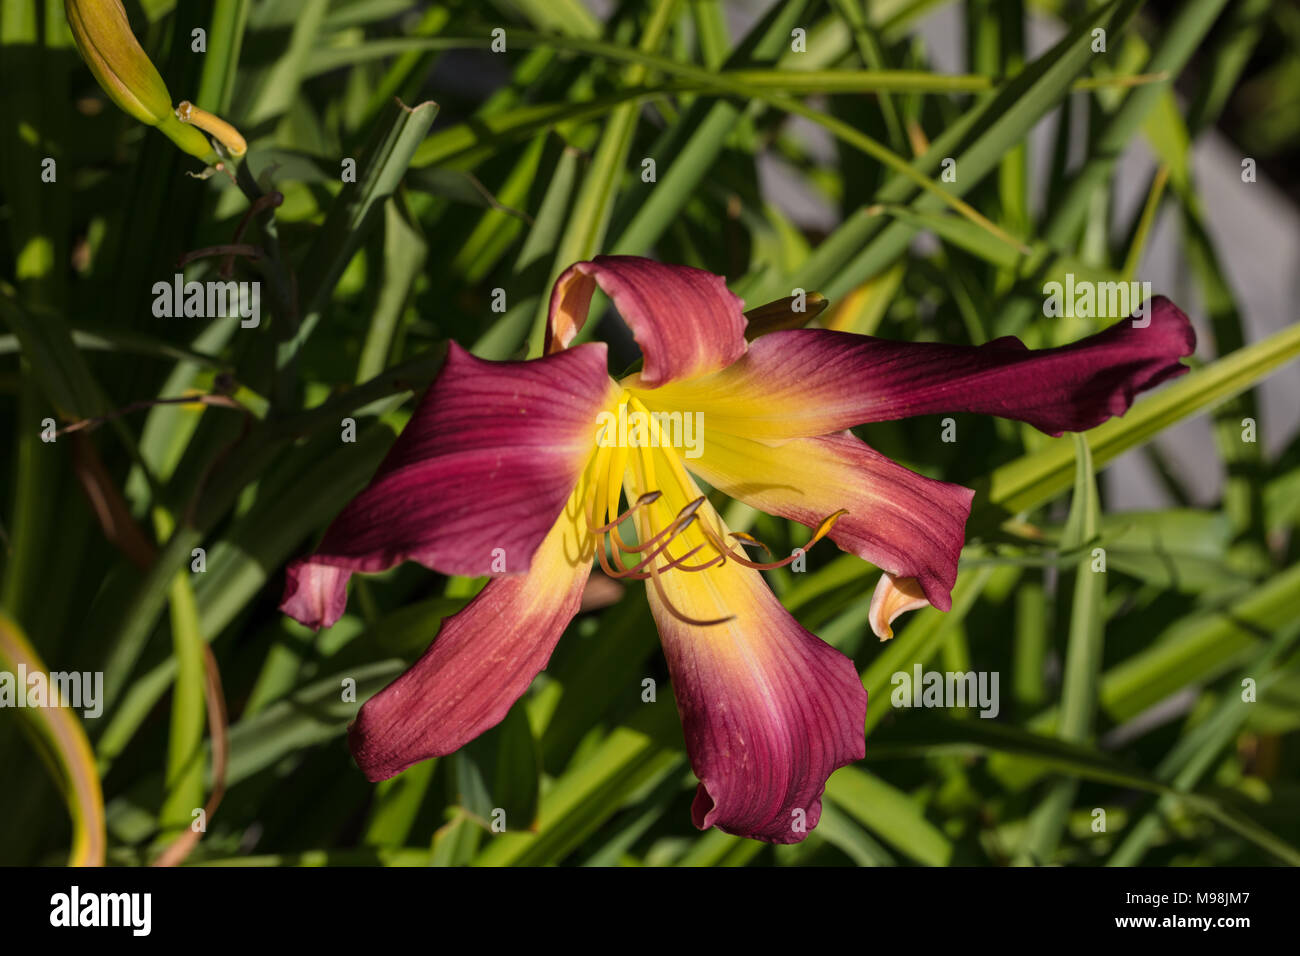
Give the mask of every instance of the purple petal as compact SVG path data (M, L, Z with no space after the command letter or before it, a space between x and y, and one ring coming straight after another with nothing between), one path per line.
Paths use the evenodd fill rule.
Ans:
M1188 370L1179 360L1193 353L1196 338L1187 317L1168 299L1155 296L1150 304L1149 324L1140 328L1127 319L1104 331L1064 347L1032 351L1010 336L977 347L892 341L830 330L790 330L759 337L739 362L713 375L644 392L643 399L653 407L702 411L710 428L770 442L833 433L859 424L946 412L973 412L1024 421L1049 434L1085 430L1126 411L1138 393Z
M413 666L362 706L349 732L349 745L359 766L371 781L384 780L423 760L450 753L501 721L548 661L553 648L578 609L591 566L592 551L583 520L561 519L539 548L527 574L493 579L469 605L446 621L433 644Z
M683 623L669 612L652 588L650 598L671 674L692 766L700 784L691 813L697 828L716 826L728 833L778 843L799 843L818 822L826 780L835 769L863 757L867 695L851 661L798 624L762 581L758 572L731 563L693 574L667 573L663 582L672 605L692 616L736 614L734 621L704 627ZM699 599L693 601L682 590L696 589ZM713 590L712 603L704 591Z
M961 486L920 476L886 458L849 433L797 439L775 447L705 428L701 457L687 462L690 469L719 490L765 512L793 519L814 528L826 517L843 508L849 513L839 517L828 536L840 547L897 576L918 579L930 603L944 612L952 606L950 597L974 492Z
M523 573L572 492L594 445L598 412L615 400L603 344L584 345L536 361L499 363L480 360L452 344L444 368L368 486L334 520L314 554L289 566L282 609L307 625L328 627L343 612L347 575L323 572L320 567L375 573L408 559L447 574L471 575Z
M866 694L852 661L800 626L767 586L759 572L731 560L700 570L671 569L658 575L663 594L650 582L649 596L670 671L692 767L700 782L692 813L697 826L778 843L800 842L818 822L826 780L834 770L863 756ZM692 481L660 454L654 464L662 498L637 512L638 534L660 527L700 494ZM696 511L697 523L679 534L674 553L681 555L703 542L701 527L709 526L724 540L727 529L706 500Z
M736 361L746 350L743 301L728 290L723 277L691 267L664 264L634 256L599 256L589 262L578 262L559 277L552 292L547 333L546 354L566 348L587 320L591 297L597 285L607 294L632 332L644 355L643 384L650 387L719 370Z

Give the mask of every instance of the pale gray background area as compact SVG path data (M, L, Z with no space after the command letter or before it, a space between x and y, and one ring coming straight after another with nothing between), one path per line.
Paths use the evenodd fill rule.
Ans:
M1253 185L1241 182L1242 151L1213 129L1200 136L1193 148L1193 169L1207 210L1210 232L1244 318L1247 342L1258 341L1296 321L1300 281L1300 213L1279 189L1262 177ZM1202 342L1198 355L1209 358L1208 333L1194 276L1182 258L1176 217L1166 209L1153 229L1137 278L1152 283L1153 291L1171 296L1192 318ZM1202 414L1162 433L1159 444L1198 505L1217 501L1224 478L1206 414ZM1293 363L1276 372L1260 388L1259 432L1267 450L1274 454L1300 424L1300 367ZM838 214L772 157L763 157L760 172L765 193L799 225L824 230L835 226ZM1111 510L1134 510L1168 505L1169 499L1140 450L1121 456L1103 473ZM949 4L934 11L917 24L937 72L966 73L963 14L960 4ZM1120 222L1126 222L1143 203L1155 160L1142 137L1136 137L1118 164L1114 178ZM1030 138L1030 161L1041 208L1044 177L1058 114L1053 111L1036 126ZM1032 59L1051 47L1064 32L1059 23L1033 16L1027 31L1028 54ZM824 129L797 119L792 126L828 164L836 160L833 145ZM728 7L734 36L748 27L765 5L733 4Z

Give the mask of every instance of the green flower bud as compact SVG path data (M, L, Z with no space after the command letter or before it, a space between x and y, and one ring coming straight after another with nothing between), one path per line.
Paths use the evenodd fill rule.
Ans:
M195 127L180 122L174 114L170 94L162 78L132 33L127 16L120 0L65 0L65 11L77 48L100 86L119 107L142 123L157 127L183 150L205 161L213 155L212 147L205 136Z

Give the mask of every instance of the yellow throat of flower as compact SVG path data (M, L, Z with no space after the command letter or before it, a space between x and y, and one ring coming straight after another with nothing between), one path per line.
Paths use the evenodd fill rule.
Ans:
M688 473L672 437L664 433L662 416L652 414L641 401L624 389L607 415L588 466L583 512L595 554L605 573L612 578L650 580L664 606L682 622L699 626L717 625L732 620L732 616L703 620L690 617L673 606L660 580L668 573L700 573L732 561L757 571L787 566L829 533L837 520L847 512L840 510L822 520L807 543L785 560L754 562L732 543L772 551L748 533L731 532ZM622 530L630 519L635 526L636 540L631 543ZM630 420L635 424L619 429L618 440L611 440L611 429ZM619 510L624 497L629 504L627 509Z

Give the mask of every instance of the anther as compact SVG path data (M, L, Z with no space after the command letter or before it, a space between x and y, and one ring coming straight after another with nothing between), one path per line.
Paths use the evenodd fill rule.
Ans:
M635 503L611 522L605 525L593 528L593 533L604 534L611 531L641 508L657 501L662 495L662 491L654 490L639 496Z
M648 566L653 567L653 562L663 554L671 544L673 540L695 520L696 516L692 514L683 518L679 515L677 519L638 550L642 550L653 545L654 547L638 564L613 576L626 577L638 573Z
M825 518L820 522L811 538L792 555L779 561L763 563L751 561L742 555L731 550L704 522L701 526L703 531L715 548L741 565L756 570L770 570L788 565L799 557L799 553L807 551L829 533L838 519L849 513L846 509L840 509ZM738 533L745 536L742 540L748 539L762 547L770 554L770 550L755 539L743 533Z

